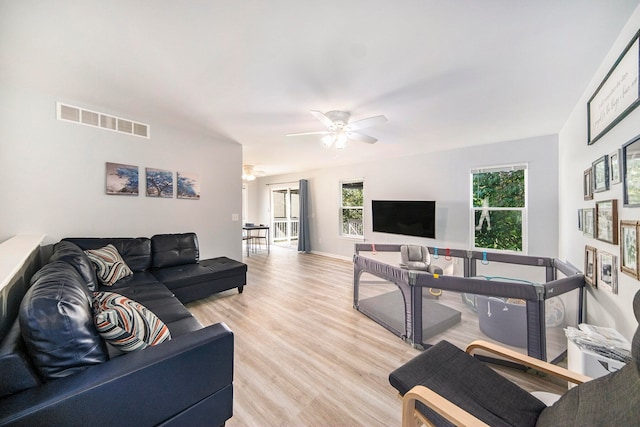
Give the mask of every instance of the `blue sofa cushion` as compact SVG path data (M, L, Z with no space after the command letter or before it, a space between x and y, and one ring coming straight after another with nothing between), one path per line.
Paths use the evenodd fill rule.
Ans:
M197 237L195 233L184 233L182 234L165 234L155 235L151 237L152 256L152 268L156 269L181 265L198 263L199 254Z
M81 248L71 242L61 241L55 245L53 254L51 256L49 262L63 261L69 264L75 268L85 282L86 285L90 291L96 291L99 283L97 279L94 265Z
M101 248L109 244L113 245L129 267L134 273L144 271L151 268L151 242L149 238L141 237L137 238L66 238L62 241L69 241L79 246L82 250L97 249Z
M21 338L19 324L17 320L4 338L0 347L0 397L12 394L38 385L42 382L33 368L25 349L23 340Z
M35 367L43 380L48 381L68 376L83 370L90 366L104 362L108 359L106 346L94 326L90 292L76 269L65 262L57 261L46 265L32 277L31 286L22 301L19 316L20 329L28 352Z

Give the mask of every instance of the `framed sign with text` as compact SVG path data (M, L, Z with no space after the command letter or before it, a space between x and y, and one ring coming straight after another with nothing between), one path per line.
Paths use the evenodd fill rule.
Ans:
M640 43L639 39L640 31L638 31L603 80L590 99L587 104L588 128L588 145L593 144L618 123L635 108L640 104L640 88L639 84L640 68Z

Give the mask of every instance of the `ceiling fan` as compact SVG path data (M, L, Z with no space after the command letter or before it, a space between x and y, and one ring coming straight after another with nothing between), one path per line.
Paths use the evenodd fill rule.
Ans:
M245 181L252 181L256 179L256 177L262 176L266 173L263 171L257 170L256 171L254 166L252 165L243 165L243 169L242 178Z
M350 113L342 111L330 111L325 114L319 111L310 110L311 114L327 127L326 131L305 132L299 133L289 134L285 136L318 135L325 135L322 139L323 145L330 147L334 145L336 149L341 149L345 148L347 141L351 140L363 142L371 144L375 143L377 139L359 132L360 129L385 123L387 120L384 115L375 116L359 120L349 123Z

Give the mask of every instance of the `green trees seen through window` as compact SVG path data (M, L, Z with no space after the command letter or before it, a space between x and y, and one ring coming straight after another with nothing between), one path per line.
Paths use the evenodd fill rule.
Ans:
M364 201L363 190L363 181L357 181L353 182L341 182L341 234L345 236L363 236L363 212L364 210L363 205Z
M521 165L508 168L485 169L472 172L472 199L474 214L474 247L479 248L518 251L523 251L524 231L523 223L526 212L526 191L525 166Z

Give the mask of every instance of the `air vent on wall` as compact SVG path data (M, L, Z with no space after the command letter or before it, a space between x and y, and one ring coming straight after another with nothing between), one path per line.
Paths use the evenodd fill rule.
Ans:
M150 138L150 129L149 125L97 112L84 109L74 106L57 102L57 119L76 123L132 135L145 138Z

